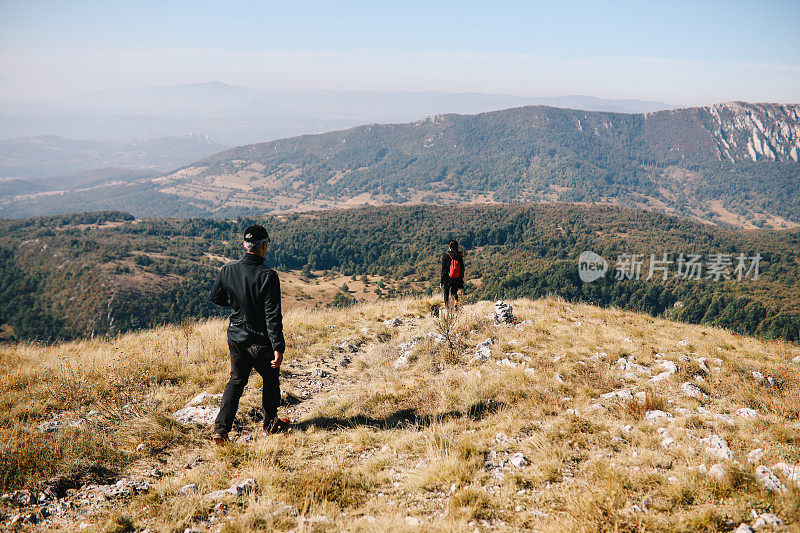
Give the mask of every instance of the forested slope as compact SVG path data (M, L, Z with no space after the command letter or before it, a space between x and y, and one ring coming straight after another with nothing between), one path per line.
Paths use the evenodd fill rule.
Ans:
M449 240L458 239L467 252L467 293L471 299L552 295L608 306L615 306L698 323L711 323L746 333L797 340L800 318L800 230L731 231L656 213L610 207L536 204L503 206L487 205L452 208L430 206L366 208L221 221L206 219L136 219L124 213L105 212L0 222L0 257L2 261L0 323L12 324L18 338L56 339L115 332L224 313L207 302L207 292L223 259L241 256L240 232L254 221L266 225L274 239L266 261L280 270L304 270L308 285L326 270L353 276L368 274L392 281L392 290L379 293L383 297L438 290L438 258ZM695 279L646 280L650 254L665 254L675 261L677 254L701 254L706 262L713 253L761 255L759 279ZM608 259L610 268L603 279L587 284L580 281L577 265L578 255L589 249ZM643 254L642 279L616 279L615 262L621 254ZM353 298L344 290L336 304L345 304ZM310 304L326 305L331 302L309 299Z

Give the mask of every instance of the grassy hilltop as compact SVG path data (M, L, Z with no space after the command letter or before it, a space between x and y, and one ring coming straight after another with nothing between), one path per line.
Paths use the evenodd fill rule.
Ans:
M0 471L2 522L37 520L21 528L99 531L268 530L329 531L533 530L538 531L724 531L778 517L786 528L797 532L800 519L800 474L787 469L800 463L800 347L778 341L766 342L709 327L675 323L644 315L549 299L513 301L515 324L494 324L490 301L466 306L449 334L453 346L440 336L445 325L430 316L431 298L362 303L345 309L291 309L285 318L288 348L281 378L288 402L281 410L299 422L291 434L265 437L257 431L260 377L254 376L241 404L232 445L217 449L207 441L209 428L180 425L171 416L200 392L221 393L229 371L224 322L218 319L122 335L108 340L86 340L47 346L24 344L0 346L2 380ZM206 496L251 477L258 485L243 495ZM22 503L26 495L15 490L43 492L42 504ZM762 464L773 470L773 491L765 489ZM383 324L399 316L399 325ZM489 359L472 361L477 352ZM213 406L213 396L199 402Z

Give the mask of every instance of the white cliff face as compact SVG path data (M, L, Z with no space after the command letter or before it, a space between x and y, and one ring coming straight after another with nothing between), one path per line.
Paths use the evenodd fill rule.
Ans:
M752 104L737 102L729 102L701 108L707 112L711 125L711 132L717 143L718 159L732 162L749 160L756 161L797 161L800 153L800 104Z

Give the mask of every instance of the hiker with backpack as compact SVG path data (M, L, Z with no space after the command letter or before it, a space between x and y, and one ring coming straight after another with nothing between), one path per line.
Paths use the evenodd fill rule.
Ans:
M270 239L266 229L257 224L244 230L244 245L246 252L240 260L230 262L223 266L211 291L211 301L217 305L232 308L227 334L231 361L230 379L223 393L220 411L215 421L216 429L212 438L217 445L226 443L245 387L248 381L251 370L255 369L263 378L262 405L264 412L264 434L288 430L289 419L276 417L280 399L279 371L285 348L282 320L280 287L277 272L263 264Z
M464 267L464 260L457 241L453 240L449 244L449 248L442 258L442 263L440 287L443 289L445 308L449 308L449 297L452 296L457 306L458 300L458 290L463 289Z

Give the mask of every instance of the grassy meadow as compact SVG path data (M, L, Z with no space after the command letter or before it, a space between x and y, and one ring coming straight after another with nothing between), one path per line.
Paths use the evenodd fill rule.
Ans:
M51 346L25 343L0 345L0 493L41 489L57 480L69 491L91 483L112 483L124 476L149 479L148 492L94 506L77 506L64 513L18 527L24 530L149 531L286 531L729 531L763 513L775 513L790 531L800 531L800 482L776 470L785 492L766 491L756 476L756 465L800 464L800 371L798 346L776 341L767 342L708 327L669 322L646 315L574 304L551 298L513 301L515 324L494 324L491 301L464 306L452 322L431 317L430 308L442 299L424 298L363 303L344 309L290 309L284 319L288 346L282 371L282 387L302 401L285 409L297 422L289 434L264 436L250 414L259 405L261 378L254 374L244 394L231 444L216 448L208 439L211 428L180 425L170 417L200 392L221 393L230 372L224 321L214 320ZM249 477L259 486L246 496L223 499L224 506L206 495ZM491 338L489 360L472 361L478 344ZM1 524L21 510L5 499L0 502ZM730 449L724 459L715 451L712 436L720 437ZM692 398L681 389L688 381L701 393ZM183 495L179 489L194 482L199 491ZM763 450L756 464L747 459L755 449ZM398 327L383 322L396 316L403 321Z

